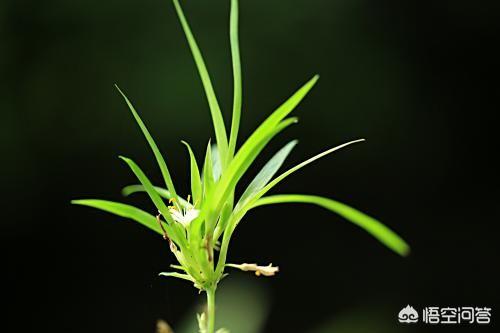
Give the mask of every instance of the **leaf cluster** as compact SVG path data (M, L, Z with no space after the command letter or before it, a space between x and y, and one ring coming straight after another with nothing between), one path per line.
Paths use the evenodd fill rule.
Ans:
M329 149L312 157L276 176L280 168L297 143L296 139L290 142L274 154L247 186L239 198L235 197L236 189L244 175L253 167L256 159L272 139L297 121L297 117L289 116L315 85L319 77L315 75L266 118L238 148L238 135L242 110L242 78L238 34L238 0L231 0L230 25L230 39L234 85L231 125L228 137L223 116L205 62L178 0L172 0L198 70L205 92L215 132L216 144L208 143L203 161L197 160L196 155L188 143L184 142L190 162L191 195L184 199L178 194L164 157L145 124L126 95L117 87L149 145L157 162L163 177L164 187L155 186L137 164L129 158L121 157L137 178L139 184L123 188L124 195L145 191L159 212L157 216L127 204L95 199L74 200L72 203L92 207L133 220L165 237L170 243L170 248L180 264L171 266L178 271L160 274L190 281L201 290L213 289L225 275L226 261L231 238L239 223L250 210L261 206L284 203L304 203L317 205L338 214L371 234L390 249L404 256L410 251L406 242L378 221L351 207L331 199L311 195L289 194L267 196L268 192L290 175L309 164L344 147L364 140L355 140ZM186 218L181 221L179 216Z

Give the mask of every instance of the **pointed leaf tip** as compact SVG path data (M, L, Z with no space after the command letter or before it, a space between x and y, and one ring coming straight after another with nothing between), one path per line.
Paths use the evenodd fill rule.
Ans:
M125 94L115 82L114 86L121 95L127 102L128 100L128 99Z
M255 202L254 207L273 204L286 203L303 203L314 204L336 213L349 221L365 230L387 247L401 256L407 256L410 252L410 245L391 229L375 219L354 208L340 202L331 199L313 195L289 194L283 194L264 197Z
M130 159L122 155L119 155L118 158L126 162L126 163L130 163L128 162L131 161Z
M310 79L309 83L312 87L313 86L317 83L320 78L321 77L317 74L315 75Z

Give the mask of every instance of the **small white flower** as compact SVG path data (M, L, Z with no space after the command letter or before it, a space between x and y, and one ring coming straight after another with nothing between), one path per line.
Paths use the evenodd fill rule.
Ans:
M180 211L175 207L170 205L169 210L169 211L172 217L176 222L181 223L185 228L189 225L191 221L198 217L200 211L192 207L185 208Z

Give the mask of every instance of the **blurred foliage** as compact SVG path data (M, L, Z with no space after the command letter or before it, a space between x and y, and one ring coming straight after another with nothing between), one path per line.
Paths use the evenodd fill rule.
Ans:
M217 309L218 323L226 328L232 333L259 333L263 332L264 325L269 313L271 299L265 289L263 284L251 276L236 273L234 277L221 285ZM375 305L365 305L330 314L328 319L324 320L323 324L318 324L322 321L311 323L305 333L381 333L414 332L418 331L412 327L407 327L403 325L395 325L397 318L397 312L382 303ZM192 313L203 311L203 305L198 305L186 316L174 333L195 333L198 325ZM293 327L294 317L289 317L285 327ZM312 306L323 306L320 304L312 304Z
M231 274L231 278L221 282L217 295L216 315L217 327L223 327L227 329L232 333L261 333L271 305L269 298L261 280L257 279L251 274L243 274L237 273ZM177 333L190 333L197 332L198 323L193 313L199 313L203 311L203 307L198 305L186 315L185 319L175 331Z

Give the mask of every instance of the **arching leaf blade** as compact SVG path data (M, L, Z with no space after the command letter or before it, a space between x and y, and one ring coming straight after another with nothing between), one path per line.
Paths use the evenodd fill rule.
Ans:
M236 185L243 174L253 162L257 156L264 148L271 139L276 135L292 124L297 123L297 118L293 117L284 120L275 127L251 148L253 148L249 153L248 158L242 161L241 167L236 171L234 177L228 180L224 187L219 186L223 180L226 173L224 173L219 181L209 195L205 209L202 208L202 214L207 214L209 221L215 221L215 217L218 216L227 200L234 192ZM209 226L213 228L214 224ZM230 169L228 168L226 172Z
M214 176L213 169L212 148L210 142L209 142L207 147L204 164L203 169L203 191L205 197L211 190L214 185Z
M130 168L136 176L139 181L144 187L145 190L156 207L167 221L172 225L175 223L170 214L167 206L163 200L154 188L151 182L137 164L132 160L126 157L120 156L120 157Z
M120 89L116 84L116 88L124 99L135 119L153 152L158 164L167 187L172 196L176 198L177 196L173 182L169 171L165 161L158 147L147 128L130 101L124 93Z
M187 148L189 153L190 159L190 167L191 193L193 197L193 204L196 206L200 204L202 199L202 187L201 178L197 162L193 152L191 148L187 142L183 141L182 142Z
M276 153L264 166L248 186L241 196L236 206L235 210L237 210L241 207L246 204L249 199L258 192L269 182L279 169L298 142L297 140L293 140L287 144Z
M241 62L240 55L238 23L239 19L239 7L238 0L231 0L230 27L230 40L233 75L233 107L231 128L229 144L229 150L228 155L231 160L234 155L237 139L241 115L242 103L242 83Z
M82 199L80 200L72 200L71 203L73 204L91 207L122 217L133 220L154 231L157 233L162 235L163 233L155 217L151 214L147 213L140 209L133 206L116 202L104 200L96 199ZM163 223L164 228L167 230L167 234L170 227L167 224Z
M122 191L122 195L125 196L129 196L135 193L142 192L146 192L146 191L143 185L135 184L137 185L129 185L123 188ZM171 194L167 189L155 186L154 185L154 190L163 198L169 200L173 198ZM187 207L192 207L192 204L188 203L184 198L178 197L179 202L180 206L184 208Z
M220 154L216 144L212 144L211 147L211 155L213 163L212 170L213 168L213 176L215 183L219 180L222 173L222 164Z
M410 251L410 247L404 240L388 227L383 224L379 221L343 203L327 198L311 195L290 194L276 195L260 198L251 208L267 205L286 203L305 203L317 205L338 214L347 220L360 227L366 231L390 249L402 256L407 256Z
M220 108L210 77L200 50L194 37L193 34L178 0L173 0L174 6L180 21L193 56L205 91L212 117L217 143L219 147L223 164L225 166L225 160L227 156L228 146L227 136L223 118Z
M253 196L252 201L254 201L266 194L266 193L280 182L293 173L313 162L332 153L350 145L353 144L365 141L364 139L357 139L359 140L354 140L340 145L327 150L310 158L295 166L291 168L274 179L270 182L263 188L257 193Z
M271 139L275 135L281 131L277 129L282 121L302 100L313 87L319 78L317 74L298 90L286 101L279 107L262 123L244 143L224 172L214 191L214 195L210 199L210 203L206 206L215 208L216 212L220 210L225 200L241 177L244 174L260 152Z

